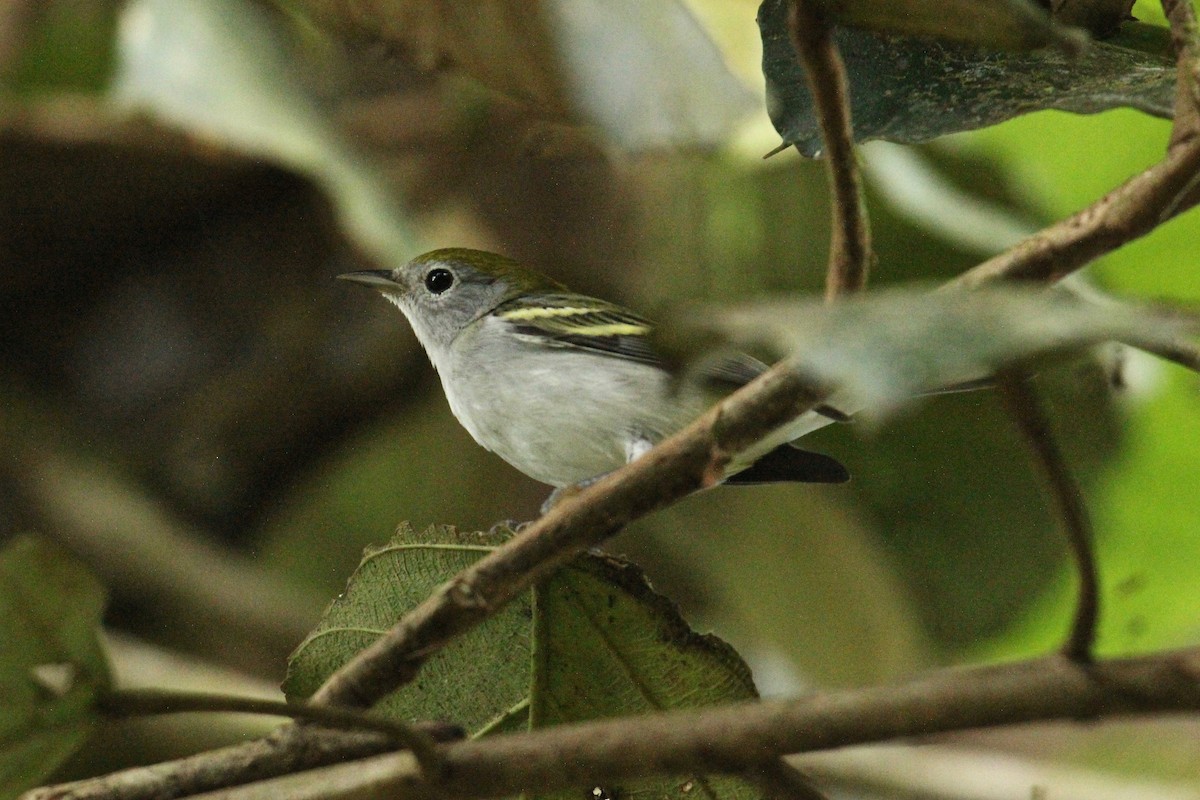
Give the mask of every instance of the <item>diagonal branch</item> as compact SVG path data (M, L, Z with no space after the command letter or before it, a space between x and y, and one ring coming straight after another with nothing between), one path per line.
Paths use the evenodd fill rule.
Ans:
M1100 608L1098 571L1092 545L1094 537L1090 520L1081 492L1056 444L1050 424L1026 375L1010 372L998 376L997 384L1010 414L1022 431L1034 455L1059 512L1080 580L1079 592L1069 636L1063 648L1063 654L1074 662L1086 664L1091 662Z
M1200 198L1195 182L1200 172L1200 137L1195 137L1170 150L1162 161L1130 179L1091 205L1069 217L1042 230L1006 251L980 264L957 277L948 285L959 288L973 288L991 280L1019 280L1046 283L1056 282L1101 256L1149 232L1170 218L1196 205Z
M831 197L833 217L825 296L831 301L841 294L859 291L866 285L869 270L874 260L869 226L862 198L861 180L854 154L847 76L833 37L833 28L820 4L814 0L791 0L788 17L788 28L792 43L803 66L821 130Z

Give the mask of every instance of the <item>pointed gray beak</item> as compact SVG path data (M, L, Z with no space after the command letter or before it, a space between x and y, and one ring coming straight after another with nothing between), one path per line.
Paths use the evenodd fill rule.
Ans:
M404 288L393 279L391 270L363 270L340 274L337 278L371 287L379 290L396 292Z

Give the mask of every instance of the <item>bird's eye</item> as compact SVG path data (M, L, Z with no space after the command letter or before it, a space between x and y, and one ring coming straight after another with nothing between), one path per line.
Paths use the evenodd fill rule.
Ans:
M440 295L449 289L454 284L454 276L452 272L443 268L436 268L429 271L426 275L424 280L425 286L429 292L435 295Z

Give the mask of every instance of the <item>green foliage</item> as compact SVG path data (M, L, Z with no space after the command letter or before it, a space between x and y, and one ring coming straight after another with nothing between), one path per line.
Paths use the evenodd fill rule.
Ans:
M104 591L91 574L70 555L47 542L27 537L11 540L0 554L0 681L0 797L10 798L42 781L86 739L94 719L94 703L98 694L109 686L108 667L97 636L105 599Z
M691 708L756 697L748 668L731 648L717 638L692 633L671 602L651 589L640 569L619 559L587 554L430 659L413 684L385 699L377 708L399 720L445 719L462 724L472 735L673 708ZM420 534L403 525L389 545L368 550L344 593L332 603L321 623L293 653L284 687L290 698L307 697L330 675L446 580L511 535L507 530L470 534L436 525ZM709 797L749 797L738 782L704 779L698 784ZM670 796L682 791L675 782L661 781L625 788L625 793Z

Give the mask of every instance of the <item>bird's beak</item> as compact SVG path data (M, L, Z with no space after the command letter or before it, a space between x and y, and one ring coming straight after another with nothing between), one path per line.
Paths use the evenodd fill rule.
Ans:
M365 285L381 291L388 291L395 292L402 289L402 285L394 279L391 270L361 270L337 275L338 279L349 281Z

